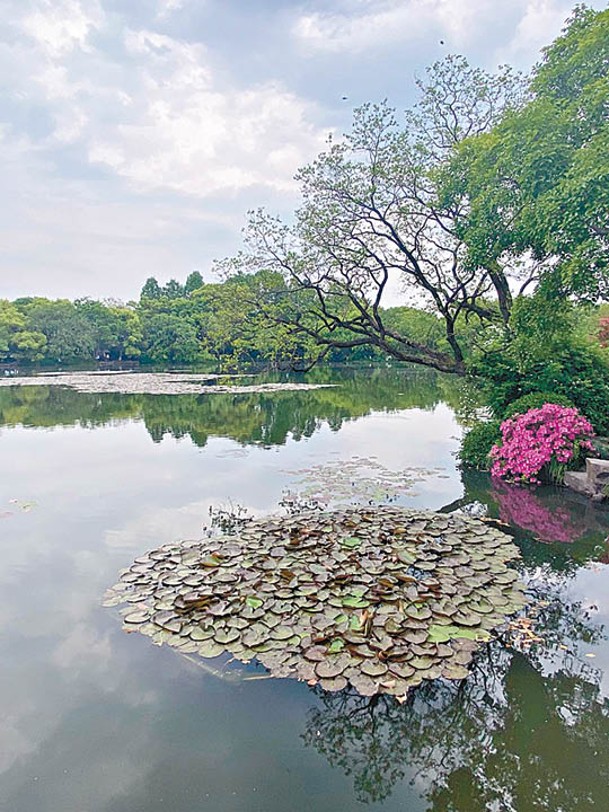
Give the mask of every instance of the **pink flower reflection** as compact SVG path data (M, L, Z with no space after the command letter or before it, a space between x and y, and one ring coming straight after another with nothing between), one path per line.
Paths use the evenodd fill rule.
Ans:
M571 513L564 505L544 502L535 492L523 487L510 485L494 479L491 495L498 503L501 520L531 532L539 541L571 543L580 538L586 531L585 522Z

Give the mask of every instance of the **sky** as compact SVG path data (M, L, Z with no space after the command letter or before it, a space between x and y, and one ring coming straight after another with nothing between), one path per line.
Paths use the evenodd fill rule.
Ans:
M294 173L323 150L329 135L338 138L349 126L353 108L366 101L388 100L402 110L416 99L414 81L433 62L449 53L463 53L471 63L492 70L504 62L526 71L538 60L540 49L558 35L574 4L560 0L189 0L0 0L0 152L2 163L0 190L0 299L36 294L54 297L136 298L145 279L152 275L162 282L199 270L210 281L213 260L237 253L247 210L262 206L287 218L299 203Z

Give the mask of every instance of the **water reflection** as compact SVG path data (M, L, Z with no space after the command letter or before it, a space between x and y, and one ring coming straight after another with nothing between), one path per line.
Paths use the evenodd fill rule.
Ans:
M402 369L338 374L319 371L319 382L341 382L336 389L270 395L160 396L86 395L56 388L0 388L0 519L0 578L3 599L0 606L0 714L0 805L12 812L193 812L352 812L359 807L394 812L453 812L604 809L609 807L608 643L609 585L607 511L563 491L514 492L482 475L459 475L450 456L458 429L451 410L459 407L458 388L442 377ZM460 686L438 683L422 688L403 707L385 697L371 702L351 694L327 695L290 680L230 683L210 677L172 651L153 647L138 635L123 636L118 618L98 605L119 569L145 550L174 539L199 535L210 506L231 498L254 513L275 510L292 472L353 459L375 454L384 467L397 471L408 465L445 468L444 478L434 478L401 496L403 503L455 509L476 500L488 506L490 516L510 522L526 571L544 604L538 610L543 643L519 651L497 643L481 652L473 676ZM36 501L29 512L19 506Z
M458 686L439 681L422 686L407 704L401 705L385 695L367 699L348 689L338 694L329 694L315 688L319 701L310 711L303 740L352 778L358 800L365 803L382 801L390 796L395 785L406 776L428 800L427 810L463 812L493 809L511 812L539 809L584 810L602 808L609 784L609 762L606 755L609 738L609 705L599 693L598 674L589 666L574 674L565 659L562 667L549 675L537 668L531 658L496 645L487 646L478 656L470 677Z
M481 503L487 510L489 516L508 524L528 563L543 566L550 564L555 571L572 571L589 560L604 561L609 553L609 508L605 505L599 505L565 488L546 487L529 489L511 485L492 479L488 474L472 471L461 471L463 495L443 508L447 511L464 508L473 503Z
M101 426L127 420L143 420L152 440L159 442L168 435L177 439L189 437L196 446L204 447L211 436L230 438L244 444L282 445L289 436L296 440L310 436L325 423L335 432L347 421L378 411L414 408L432 409L441 402L458 402L459 383L435 372L403 368L395 370L381 369L340 371L320 370L306 378L311 383L335 383L334 388L269 394L147 395L85 394L58 387L0 387L0 425L38 427L79 425L87 427ZM268 375L259 381L270 380Z

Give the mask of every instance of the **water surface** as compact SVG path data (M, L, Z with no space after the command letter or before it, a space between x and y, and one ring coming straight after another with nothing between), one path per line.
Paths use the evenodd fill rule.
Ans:
M487 475L461 476L453 458L461 431L459 392L450 379L406 369L317 374L316 380L338 382L337 388L275 394L177 396L81 394L58 387L0 388L0 659L0 806L12 812L345 812L360 809L391 811L566 810L609 809L609 560L607 512L562 490L525 491L491 484ZM174 539L201 537L211 508L238 506L254 514L276 511L289 493L308 498L360 499L452 510L477 500L512 528L523 555L524 572L540 591L544 643L523 654L496 643L482 651L471 677L460 684L434 683L420 690L403 706L388 698L364 699L345 692L332 696L289 680L237 679L229 668L220 678L173 650L154 647L146 637L124 634L116 611L100 608L103 592L136 555ZM374 491L375 476L386 484Z

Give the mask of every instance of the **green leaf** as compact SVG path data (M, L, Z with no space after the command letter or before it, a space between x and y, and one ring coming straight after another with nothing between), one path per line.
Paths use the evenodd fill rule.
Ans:
M362 540L356 537L347 537L341 540L341 545L350 549L353 549L361 545Z
M359 597L352 596L348 596L342 599L342 605L350 608L365 608L369 606L369 602Z
M361 621L359 615L352 615L349 621L349 628L354 631L359 631L362 627Z

